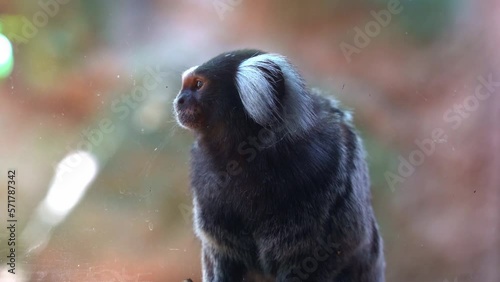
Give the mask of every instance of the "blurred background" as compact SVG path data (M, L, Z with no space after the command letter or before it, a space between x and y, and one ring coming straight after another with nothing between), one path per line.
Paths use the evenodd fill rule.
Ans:
M181 281L187 277L200 282L200 246L191 229L191 198L188 187L188 161L192 135L175 124L171 104L180 86L180 75L186 69L225 51L241 48L257 48L286 55L296 64L310 85L336 97L355 113L355 122L365 140L372 177L373 202L385 243L387 281L422 282L500 281L500 101L498 88L500 84L500 1L364 0L341 1L255 0L111 1L41 0L37 1L0 1L0 183L0 255L1 281ZM16 275L8 274L7 184L8 169L16 169Z

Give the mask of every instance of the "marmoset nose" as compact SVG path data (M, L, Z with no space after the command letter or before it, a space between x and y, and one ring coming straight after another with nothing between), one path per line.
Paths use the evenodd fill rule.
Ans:
M181 92L177 98L177 102L176 102L178 107L183 107L188 104L189 104L190 100L192 99L192 95L189 93L185 92Z

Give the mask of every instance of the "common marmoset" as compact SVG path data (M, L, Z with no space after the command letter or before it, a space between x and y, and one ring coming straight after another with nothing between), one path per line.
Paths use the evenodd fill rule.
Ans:
M322 96L309 90L296 69L284 56L255 50L240 50L221 54L198 66L189 69L182 74L182 87L173 104L178 123L193 132L196 138L191 151L191 187L193 196L195 233L201 241L203 282L229 282L248 281L254 273L267 281L289 281L384 282L384 262L382 242L371 204L370 184L363 145L352 124L350 113L339 108L336 101Z

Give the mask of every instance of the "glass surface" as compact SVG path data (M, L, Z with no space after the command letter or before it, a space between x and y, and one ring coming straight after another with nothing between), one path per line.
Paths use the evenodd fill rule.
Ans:
M500 281L500 129L500 52L500 1L363 0L349 1L230 0L132 1L23 0L0 2L0 281L182 281L188 278L201 282L200 244L193 232L191 195L189 187L189 150L194 139L192 134L178 125L172 112L172 103L180 88L182 72L223 52L243 48L256 48L285 55L296 65L310 86L336 98L354 113L354 122L362 135L367 150L372 184L373 204L384 240L387 282Z

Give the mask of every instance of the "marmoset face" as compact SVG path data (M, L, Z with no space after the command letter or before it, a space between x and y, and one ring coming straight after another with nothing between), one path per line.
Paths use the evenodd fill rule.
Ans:
M273 54L255 50L239 50L219 55L201 65L190 68L182 74L182 87L174 102L174 107L177 120L182 127L201 133L224 138L232 138L236 141L246 135L254 135L264 128L277 132L282 136L286 135L291 137L303 134L314 122L316 115L313 110L312 99L307 90L301 77L293 66L286 58L278 54Z
M186 128L196 131L200 131L222 126L236 119L245 119L244 109L240 99L238 90L235 83L235 77L241 62L253 56L260 54L260 51L253 50L249 50L244 52L228 53L224 53L214 58L199 66L191 67L182 74L182 87L174 102L174 107L177 120L180 125Z

